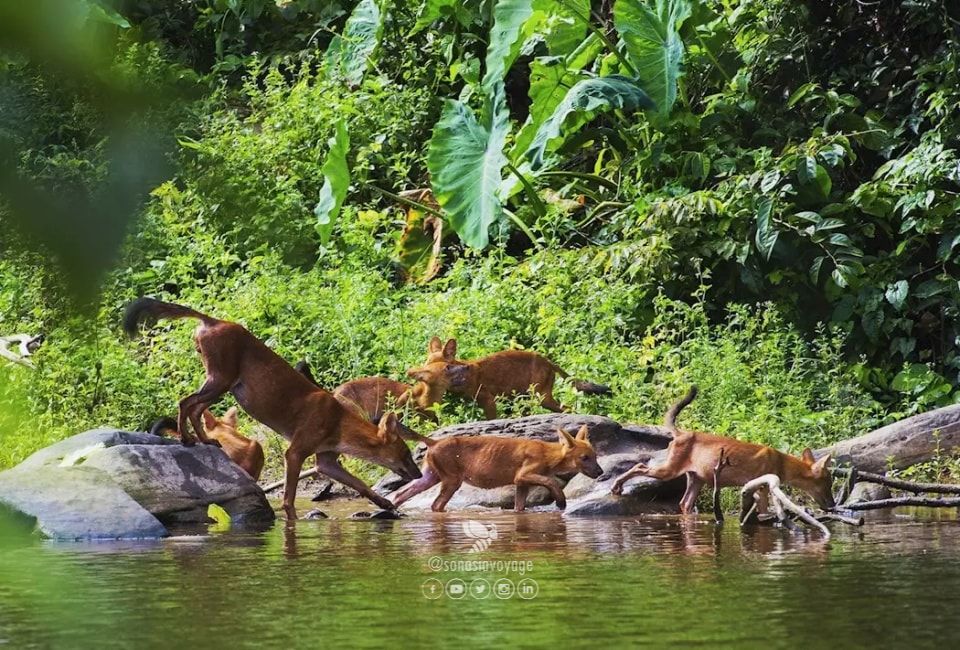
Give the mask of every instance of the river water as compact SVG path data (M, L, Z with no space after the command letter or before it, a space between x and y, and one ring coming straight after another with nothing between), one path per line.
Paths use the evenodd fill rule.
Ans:
M956 647L960 640L960 525L954 511L902 511L870 516L862 529L831 522L834 538L826 545L814 535L765 527L742 532L734 519L719 527L707 518L573 519L548 511L517 514L487 510L412 514L399 521L349 521L349 513L369 506L357 501L324 506L332 519L278 524L261 532L204 527L158 542L64 544L9 538L0 547L0 646L77 648L472 647L671 647L681 645L744 648Z

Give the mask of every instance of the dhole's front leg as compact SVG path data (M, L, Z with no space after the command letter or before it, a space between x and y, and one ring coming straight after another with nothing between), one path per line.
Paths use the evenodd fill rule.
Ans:
M316 454L316 466L319 472L355 490L381 508L387 510L392 510L396 507L392 502L377 494L361 480L351 474L340 464L338 452L331 451Z
M644 463L642 462L637 464L619 477L616 480L611 487L611 494L619 496L622 495L623 489L623 485L629 480L637 476L646 476L649 471L649 467Z
M488 420L497 418L497 412L495 396L489 393L481 391L476 396L476 401L484 413L484 418Z
M515 500L515 512L523 512L525 509L526 501L529 491L529 485L521 485L516 485Z
M558 509L564 510L566 506L566 500L563 492L556 480L549 477L533 473L519 475L515 481L518 486L524 486L539 485L548 489L556 502Z

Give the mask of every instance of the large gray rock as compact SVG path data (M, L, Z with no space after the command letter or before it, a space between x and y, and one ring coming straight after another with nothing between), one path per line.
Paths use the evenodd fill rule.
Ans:
M150 538L166 536L167 530L160 521L136 502L102 472L80 468L63 468L52 466L40 471L20 468L0 473L0 503L17 513L21 513L35 520L37 529L46 537L64 540L89 539Z
M861 470L882 473L890 468L899 469L932 459L937 454L938 444L941 453L949 456L960 444L960 405L954 405L907 418L855 438L842 441L832 446L814 452L818 456L831 452L839 461L848 461Z
M148 434L101 429L83 433L39 451L12 470L0 474L0 503L36 519L40 531L53 538L137 538L162 536L168 534L163 524L207 522L207 507L214 503L223 507L237 524L262 524L274 521L274 513L260 487L217 447L204 445L187 448L177 442Z
M844 506L864 502L882 500L891 498L892 494L889 488L884 485L866 482L858 482L854 486L850 494L844 502Z
M515 419L490 420L446 427L435 432L431 437L437 439L454 436L494 435L556 442L558 427L574 434L585 423L589 428L591 441L598 454L598 460L605 474L596 480L580 474L558 478L568 499L567 514L635 515L645 512L676 512L684 481L665 484L651 479L631 481L626 486L622 497L609 496L610 486L615 478L638 462L659 458L671 439L666 429L657 426L639 425L621 425L615 421L601 416L569 414L548 414ZM515 489L512 485L487 491L464 484L449 502L447 510L455 510L476 507L513 508ZM429 509L441 487L437 486L405 502L403 509ZM404 480L389 473L372 488L384 496L403 486ZM554 501L546 489L538 487L531 490L526 502L528 507L546 506ZM413 455L419 464L427 452L424 445L419 445Z

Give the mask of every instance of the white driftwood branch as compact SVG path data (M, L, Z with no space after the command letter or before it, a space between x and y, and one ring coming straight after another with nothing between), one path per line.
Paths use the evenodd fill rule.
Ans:
M274 491L284 486L286 480L281 480L266 486L262 488L265 493ZM318 473L316 468L307 469L302 471L299 476L298 481L314 476Z
M751 509L758 490L766 489L769 496L769 501L780 521L786 524L788 520L786 514L787 510L808 526L816 529L828 540L831 536L830 531L819 521L804 509L790 500L780 487L780 478L774 474L766 474L750 481L744 485L741 491L741 509L745 512Z
M37 341L38 337L24 334L19 334L4 337L0 337L0 356L12 362L31 368L35 366L28 359L32 354L32 345ZM16 352L11 349L12 345L16 345Z

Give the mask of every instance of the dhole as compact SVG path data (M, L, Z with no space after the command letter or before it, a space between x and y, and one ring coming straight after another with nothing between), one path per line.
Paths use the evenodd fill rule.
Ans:
M231 460L245 471L255 480L259 480L265 461L263 449L260 443L239 433L237 429L237 407L231 407L222 418L217 418L208 409L203 411L202 416L204 430L208 438L219 443L222 449ZM181 437L176 429L177 423L171 418L164 418L157 421L151 428L151 433L158 435L168 432L176 437Z
M288 440L283 508L289 520L297 518L294 503L301 467L308 456L315 454L317 471L354 489L380 507L391 510L394 506L341 466L338 457L342 452L383 466L411 480L421 476L408 448L399 435L396 416L388 414L381 419L379 427L339 403L330 393L316 387L240 324L215 319L187 307L148 298L141 298L128 305L124 318L124 329L132 338L145 320L193 318L201 321L193 337L206 371L206 380L200 390L180 401L177 428L185 445L196 444L186 425L189 419L197 438L209 444L200 421L201 413L229 391L247 413Z
M457 341L451 338L445 345L436 336L429 343L427 361L423 367L410 369L407 374L418 381L410 395L422 409L427 409L442 398L447 391L462 395L477 402L487 420L497 417L496 398L516 394L536 394L540 396L542 406L556 412L567 411L566 407L554 399L552 392L556 376L569 377L567 373L547 358L534 352L515 350L502 351L476 360L464 361L456 359ZM589 394L610 394L609 387L577 379L572 382L576 389Z
M595 451L588 440L588 429L584 424L575 437L558 428L559 443L494 436L452 437L437 440L421 438L428 448L421 478L405 486L394 495L394 502L398 507L412 497L440 483L442 489L432 505L432 511L442 512L450 499L463 483L486 489L516 484L515 510L522 513L530 487L539 485L548 488L561 511L566 505L565 495L553 475L580 472L592 478L598 478L603 472L597 460Z
M371 421L377 423L386 411L390 402L399 409L407 403L410 386L390 378L375 376L355 379L344 383L334 389L333 394L341 403L350 408L355 408ZM304 359L295 364L295 368L313 383L319 386L312 374L309 365ZM415 407L415 411L422 417L436 423L438 418L433 412Z
M835 505L831 491L832 479L828 466L830 454L816 461L809 448L804 450L801 458L782 453L770 447L702 432L683 431L677 428L675 422L680 411L692 402L698 393L696 387L692 387L686 396L670 408L664 418L664 425L672 431L673 439L668 447L667 460L661 465L651 469L641 462L616 479L611 491L614 495L622 494L624 482L635 476L647 476L662 480L670 480L686 474L687 486L680 503L681 513L686 514L693 512L699 491L705 483L713 485L715 469L723 451L730 464L724 467L719 476L719 486L740 486L764 474L776 474L784 483L808 492L821 507L831 508ZM759 503L760 512L766 511L766 504Z

